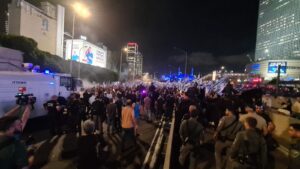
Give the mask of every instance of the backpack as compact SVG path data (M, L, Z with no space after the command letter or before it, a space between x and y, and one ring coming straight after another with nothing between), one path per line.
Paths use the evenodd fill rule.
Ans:
M249 140L247 135L245 132L244 137L244 141L243 139L244 147L242 149L244 150L242 154L241 152L238 157L238 162L246 168L244 169L256 169L261 168L260 151L260 147L257 152L254 153L249 151L250 144L250 140Z

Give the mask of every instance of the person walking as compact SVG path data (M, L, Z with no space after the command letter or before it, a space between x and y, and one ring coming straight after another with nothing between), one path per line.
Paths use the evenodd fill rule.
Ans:
M98 96L94 99L96 100L92 103L91 109L93 118L94 123L95 121L96 127L96 128L100 134L103 134L103 124L105 117L105 104L103 99Z
M231 164L230 168L233 169L265 169L267 161L267 148L266 143L264 139L264 137L261 132L257 130L257 120L253 117L248 117L244 120L244 124L245 130L238 133L232 145L230 155Z
M180 126L180 128L179 132L182 143L183 143L180 150L179 161L182 167L190 169L196 169L196 164L198 156L199 148L201 143L201 139L203 142L204 134L204 129L202 125L197 121L197 110L195 105L190 105L189 110L190 118L183 120Z
M94 135L95 128L95 124L94 122L90 120L86 120L83 124L83 136L80 136L78 139L78 160L77 169L85 169L89 168L92 169L96 169L98 166L98 154L97 150L99 142L98 136Z
M114 103L112 97L109 101L109 103L106 108L107 120L107 134L116 132L115 123L115 119L117 112L117 105Z
M69 106L70 118L70 124L71 132L76 133L78 132L80 136L81 134L81 107L80 96L79 94L75 94L74 97Z
M144 99L144 111L147 118L146 117L147 121L151 122L153 117L152 118L151 105L151 99L148 94Z
M133 105L134 113L134 117L137 125L139 125L140 121L141 107L140 101L138 98L135 103ZM136 128L135 133L136 134L134 135L139 136L139 134Z
M117 132L121 132L121 115L123 104L122 100L122 96L120 94L119 96L118 94L117 99L115 103L117 107L117 112L115 116L115 128Z
M60 125L59 105L58 101L57 100L57 96L55 95L53 95L50 100L45 103L44 104L44 108L46 109L47 113L48 123L49 121L50 133L51 135L60 134L61 130Z
M134 110L132 107L132 102L129 98L126 102L126 106L124 108L123 106L122 113L121 123L122 125L123 133L121 145L121 151L124 151L125 147L125 143L131 140L136 146L136 139L134 133L137 128L137 125L134 116Z
M223 169L226 165L227 160L229 151L233 141L235 138L238 131L242 130L242 126L243 127L237 116L235 114L235 110L233 106L229 105L228 105L226 109L225 114L221 119L214 135L215 143L215 151L216 169Z

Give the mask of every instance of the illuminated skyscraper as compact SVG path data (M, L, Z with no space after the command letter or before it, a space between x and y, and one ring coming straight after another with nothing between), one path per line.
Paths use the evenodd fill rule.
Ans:
M260 0L259 9L257 35L256 49L255 56L255 60L259 61L264 60L289 59L300 59L300 4L300 0Z
M128 73L131 78L136 78L134 77L140 76L142 75L143 65L143 58L142 54L138 51L138 45L139 44L130 42L130 43L127 44L127 56L126 60L128 64Z
M294 79L300 79L300 9L299 11L300 4L300 0L260 0L259 5L257 36L255 58L256 63L253 63L247 66L246 70L248 73L257 74L266 79L269 80L276 78L278 70L278 65L281 65L280 73L282 78L289 80Z

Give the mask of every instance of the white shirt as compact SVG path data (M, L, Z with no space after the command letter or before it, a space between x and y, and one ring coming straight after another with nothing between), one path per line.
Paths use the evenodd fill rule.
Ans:
M89 103L92 104L95 100L96 96L94 95L92 95L89 99Z
M246 118L251 117L255 118L257 120L257 124L256 128L260 129L261 130L262 130L267 127L267 124L264 118L254 112L250 113L249 113L242 115L241 114L239 120L243 123L245 122Z

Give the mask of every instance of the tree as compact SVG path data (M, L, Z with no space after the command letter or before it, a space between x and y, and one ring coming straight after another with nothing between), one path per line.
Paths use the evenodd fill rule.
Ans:
M21 36L7 35L0 35L0 45L4 47L10 48L22 51L23 53L24 62L32 63L35 65L40 65L42 70L45 69L49 69L54 72L63 73L69 73L69 69L70 61L65 60L59 57L60 56L53 55L47 52L39 50L37 47L37 43L33 39ZM89 81L93 82L116 81L118 76L116 72L106 69L85 64L81 64L81 77ZM74 67L73 69L72 76L75 77L78 75L79 67L79 63L73 62Z

